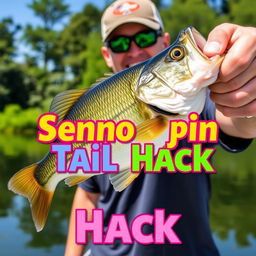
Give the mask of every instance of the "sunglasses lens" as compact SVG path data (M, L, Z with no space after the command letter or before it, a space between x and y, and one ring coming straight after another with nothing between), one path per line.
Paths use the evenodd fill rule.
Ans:
M121 36L114 38L109 41L108 40L108 45L111 49L113 52L118 53L126 52L128 51L130 47L131 41L132 39L136 44L137 46L141 48L145 48L151 46L156 43L157 39L157 37L161 34L159 34L155 31L145 31L137 33L135 36Z
M109 40L109 45L112 51L117 53L124 52L128 51L130 46L130 39L128 37L122 36L111 40L110 42Z
M153 31L147 31L149 32L144 32L140 33L135 36L135 41L137 45L141 48L145 48L150 46L154 44L155 43L156 43L157 36L155 32Z

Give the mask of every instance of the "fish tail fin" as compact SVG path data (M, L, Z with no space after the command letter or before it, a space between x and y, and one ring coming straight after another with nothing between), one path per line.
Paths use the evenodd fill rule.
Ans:
M48 214L49 209L52 199L54 191L49 191L39 184L35 178L34 173L38 165L34 164L23 169L18 172L9 180L8 185L8 189L29 199L33 219L37 232L42 230L45 224Z

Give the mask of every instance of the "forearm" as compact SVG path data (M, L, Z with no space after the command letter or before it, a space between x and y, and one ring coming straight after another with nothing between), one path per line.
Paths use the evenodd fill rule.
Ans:
M75 222L76 218L75 213L76 215L76 209L85 209L87 210L87 214L88 220L91 220L92 216L92 209L95 209L97 204L98 194L94 194L86 192L82 188L78 187L74 197L73 203L71 211L69 226L69 228L66 245L65 256L79 256L83 255L85 248L88 245L81 244L77 244L75 238L76 240L76 224ZM91 239L88 237L87 242Z
M228 135L236 137L245 138L256 138L256 117L248 118L237 118L227 117L223 115L220 111L216 110L216 119L218 122L222 131Z

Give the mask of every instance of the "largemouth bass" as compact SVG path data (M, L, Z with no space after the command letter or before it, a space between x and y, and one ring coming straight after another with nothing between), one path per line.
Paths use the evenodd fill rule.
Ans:
M186 118L190 112L201 113L205 103L206 87L214 82L217 78L222 57L218 56L208 58L201 51L206 40L194 28L190 27L182 31L174 43L156 56L111 76L99 82L88 90L70 90L57 95L53 100L50 111L58 115L58 121L68 120L72 121L83 120L113 120L117 122L123 120L130 120L135 124L137 133L133 142L147 142L154 143L156 149L162 147L168 138L168 129L169 120L175 118ZM75 174L65 173L61 174L56 172L56 154L48 153L42 160L21 170L12 177L7 185L9 189L28 198L30 202L33 219L38 232L44 227L55 188L60 181L64 179L67 185L74 185L99 173L84 173L79 169ZM130 172L130 144L112 143L112 161L119 164L119 172L108 175L116 191L123 191L139 174ZM90 143L73 143L73 148L85 148L90 151Z

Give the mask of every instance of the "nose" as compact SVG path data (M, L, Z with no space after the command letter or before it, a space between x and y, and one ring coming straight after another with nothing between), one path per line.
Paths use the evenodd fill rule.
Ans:
M131 44L130 48L128 52L129 56L134 57L135 57L141 54L142 50L142 48L138 47L134 41L132 41Z

